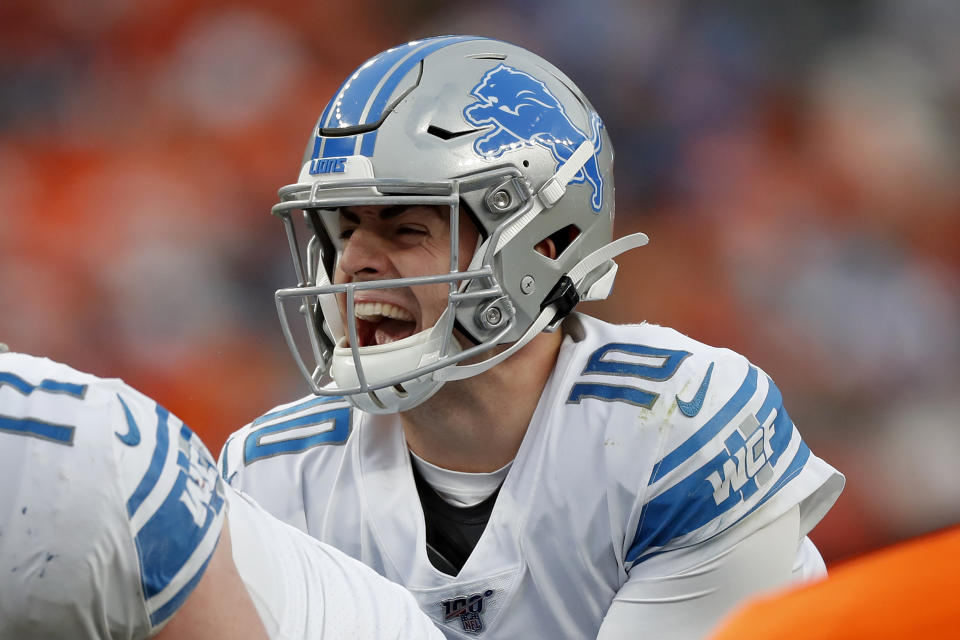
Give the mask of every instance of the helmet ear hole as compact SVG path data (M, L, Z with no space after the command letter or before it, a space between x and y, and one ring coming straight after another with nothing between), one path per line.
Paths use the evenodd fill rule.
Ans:
M534 250L548 258L555 260L559 259L574 240L580 235L581 231L576 225L571 224L556 231L552 234L538 242L534 247Z

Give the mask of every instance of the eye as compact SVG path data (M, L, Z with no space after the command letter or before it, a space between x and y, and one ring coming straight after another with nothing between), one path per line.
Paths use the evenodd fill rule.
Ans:
M428 236L428 231L422 226L404 225L397 228L397 233L400 235L411 238Z
M342 241L347 241L352 235L355 229L350 228L341 228L338 238Z

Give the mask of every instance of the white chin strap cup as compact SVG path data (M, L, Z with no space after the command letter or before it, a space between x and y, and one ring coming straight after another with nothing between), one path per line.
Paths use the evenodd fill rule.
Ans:
M377 386L399 377L408 372L434 363L443 355L450 356L460 351L460 345L453 336L449 336L449 354L442 354L446 311L433 327L391 343L354 348L346 345L346 338L340 339L333 353L330 374L337 386L344 389L362 387L360 371L366 386ZM419 404L434 394L443 383L434 374L425 375L364 393L350 395L351 402L360 409L373 413L393 413L406 410Z

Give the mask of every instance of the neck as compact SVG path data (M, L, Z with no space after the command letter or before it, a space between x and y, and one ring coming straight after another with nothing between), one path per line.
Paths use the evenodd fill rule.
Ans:
M492 472L504 466L515 457L557 358L563 334L558 332L540 335L509 358L482 374L462 380L448 382L427 402L401 414L406 440L411 450L423 459L446 469L468 472Z

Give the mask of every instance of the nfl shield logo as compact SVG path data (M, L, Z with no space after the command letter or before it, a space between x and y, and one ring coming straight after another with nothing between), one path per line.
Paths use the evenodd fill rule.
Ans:
M479 633L483 631L483 622L482 615L484 603L484 599L493 596L494 590L489 589L481 593L477 593L466 596L460 596L439 602L444 610L443 622L448 623L458 618L465 633Z
M482 620L479 612L468 612L461 614L460 618L463 630L466 632L475 633L481 632L483 628Z

